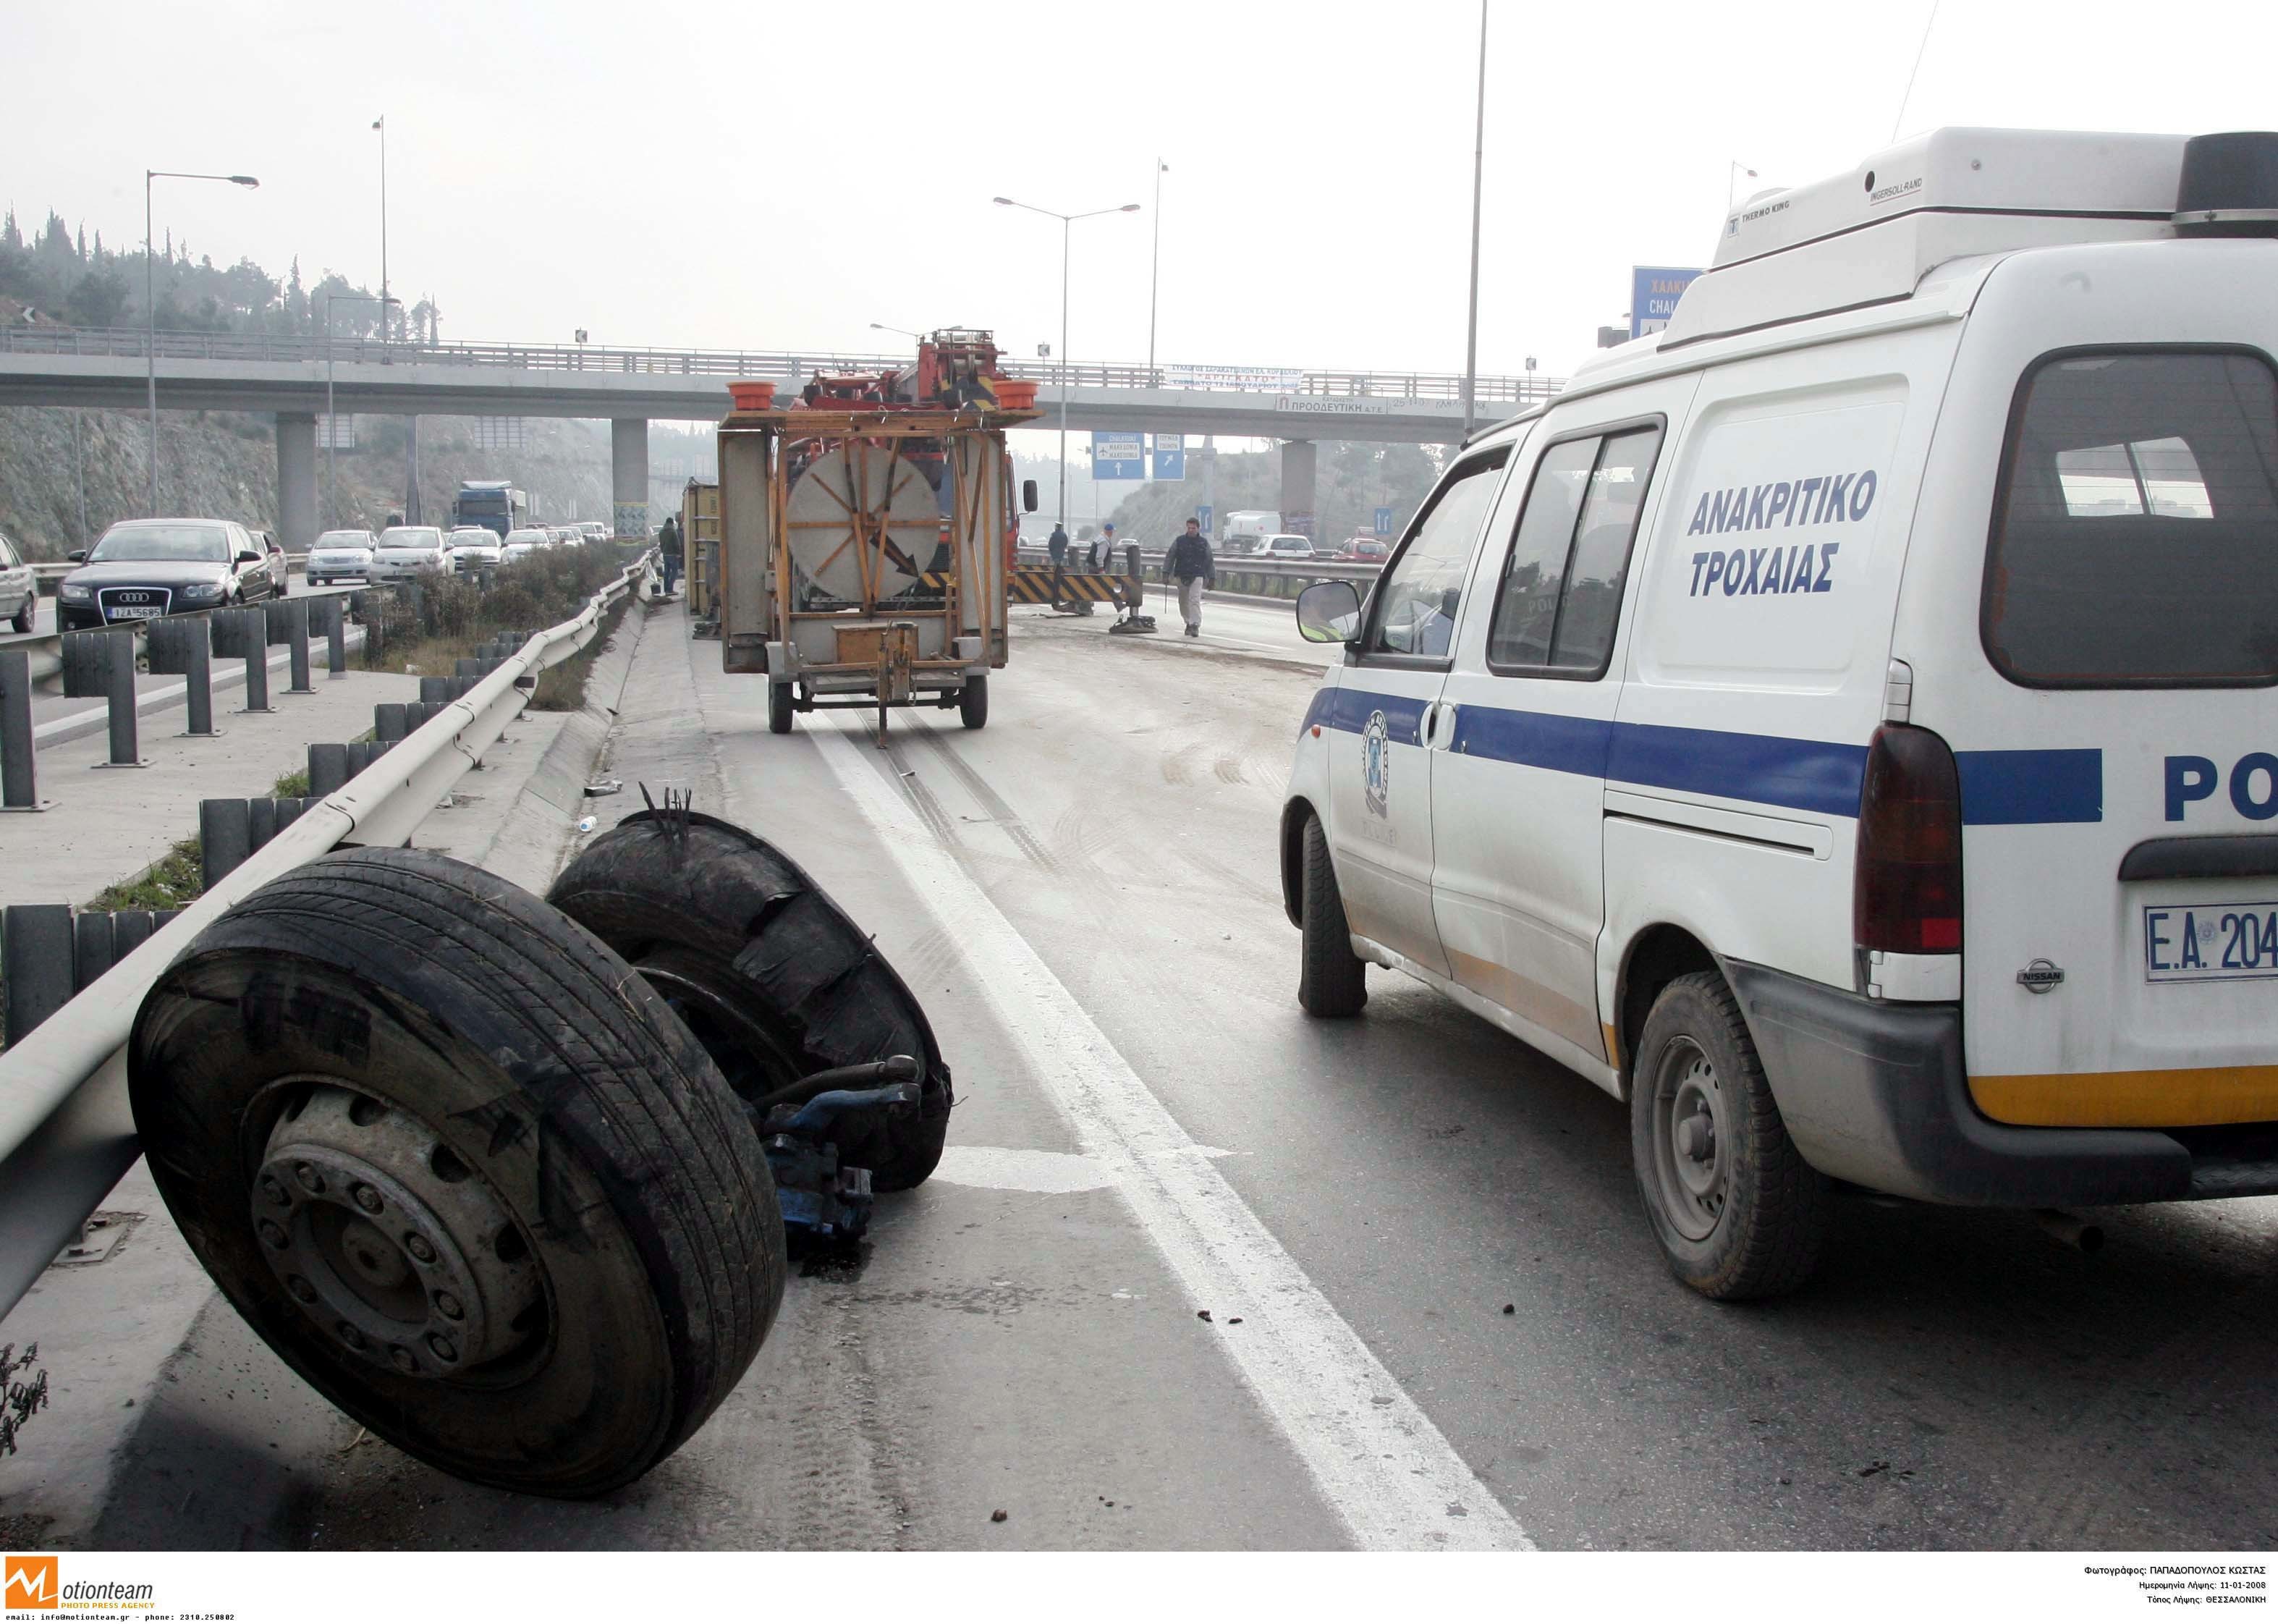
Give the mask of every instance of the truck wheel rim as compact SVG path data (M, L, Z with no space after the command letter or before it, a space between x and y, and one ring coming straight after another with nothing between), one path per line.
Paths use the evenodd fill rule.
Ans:
M270 1137L251 1193L251 1216L264 1260L293 1302L349 1357L402 1376L430 1380L464 1378L540 1341L547 1319L543 1269L497 1191L413 1112L335 1079L310 1076L301 1107L280 1119Z
M1694 1040L1682 1036L1673 1038L1663 1050L1656 1072L1651 1114L1654 1166L1662 1212L1672 1227L1687 1241L1705 1241L1715 1232L1726 1205L1730 1151L1724 1101L1715 1064Z

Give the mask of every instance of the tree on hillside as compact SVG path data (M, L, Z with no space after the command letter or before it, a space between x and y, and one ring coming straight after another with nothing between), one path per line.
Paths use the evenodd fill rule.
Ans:
M126 278L115 272L104 272L80 278L65 300L65 311L73 324L88 327L107 327L118 325L131 296Z

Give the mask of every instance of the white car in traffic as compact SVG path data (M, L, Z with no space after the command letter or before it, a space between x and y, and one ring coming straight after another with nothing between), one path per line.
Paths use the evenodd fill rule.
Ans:
M447 573L451 567L451 551L444 532L435 526L393 526L381 532L372 562L371 578L375 581L414 578Z
M345 529L322 532L311 545L305 566L306 579L313 586L344 579L369 581L372 577L374 557L379 544L377 537L370 530Z
M499 533L483 526L462 526L452 531L447 539L451 553L452 567L455 572L464 574L479 569L494 567L501 562L502 544Z

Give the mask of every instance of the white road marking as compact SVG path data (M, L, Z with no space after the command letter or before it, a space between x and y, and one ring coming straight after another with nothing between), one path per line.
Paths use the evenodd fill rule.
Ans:
M1014 1147L950 1145L945 1148L932 1180L962 1186L1024 1193L1066 1194L1112 1187L1121 1182L1115 1164L1090 1155ZM1226 1156L1235 1153L1199 1145L1174 1154L1190 1154L1207 1158Z
M1086 1157L1102 1162L1196 1307L1212 1311L1220 1344L1311 1475L1319 1491L1363 1550L1533 1550L1533 1542L1220 1175L1013 924L867 760L870 748L835 725L813 728L821 754L943 931L959 942L975 967L975 981L1070 1124Z

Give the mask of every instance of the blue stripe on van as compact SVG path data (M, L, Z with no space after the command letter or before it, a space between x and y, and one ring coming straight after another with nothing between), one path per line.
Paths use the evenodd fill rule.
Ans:
M1458 706L1452 747L1468 756L1846 817L1857 816L1867 751L1864 746L1737 732L1619 723L1501 708ZM2096 749L1957 752L1965 824L1983 826L2101 822L2102 818L2102 752ZM1315 693L1304 721L1358 733L1376 709L1384 709L1394 741L1418 746L1424 701L1359 690L1324 688Z
M1601 720L1469 705L1458 707L1451 748L1466 755L1593 777L1605 777L1609 744L1616 732L1613 724Z
M2098 748L1956 752L1964 824L1988 825L2098 823L2103 819L2102 752Z
M1318 691L1304 725L1315 723L1355 733L1365 732L1371 716L1379 709L1386 714L1387 736L1392 742L1416 746L1421 744L1420 727L1426 701L1418 698L1341 688Z

